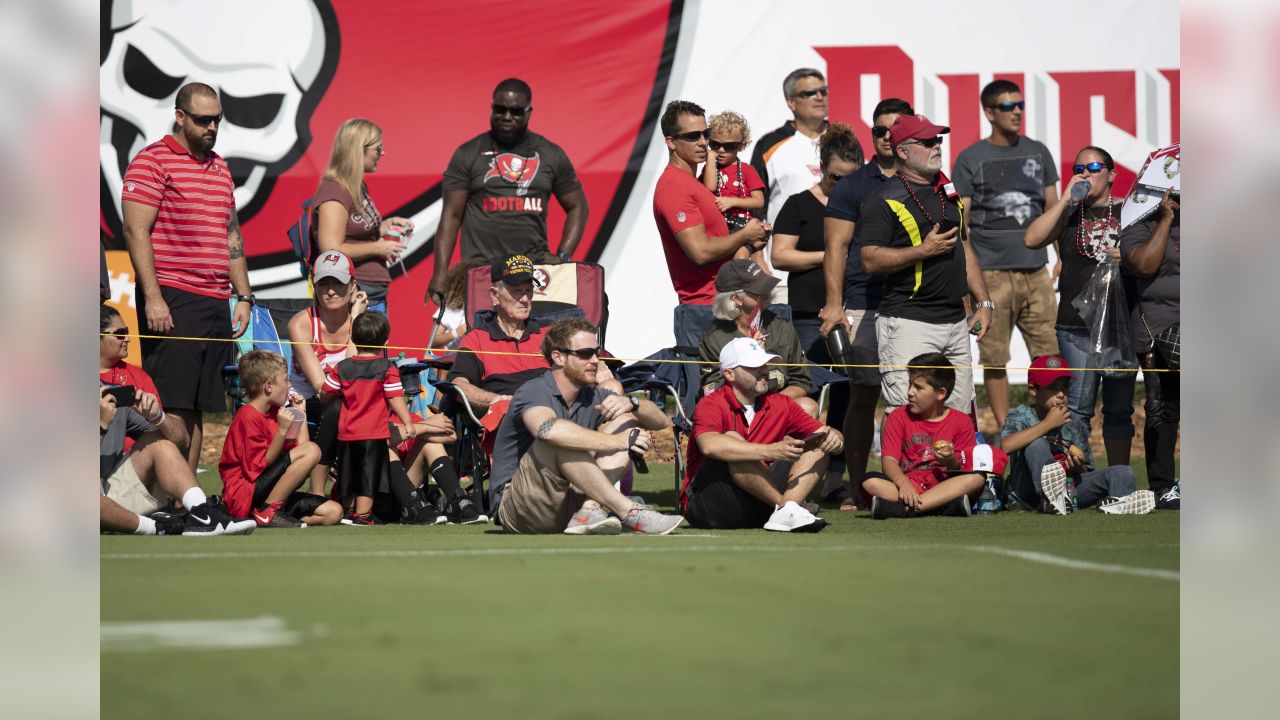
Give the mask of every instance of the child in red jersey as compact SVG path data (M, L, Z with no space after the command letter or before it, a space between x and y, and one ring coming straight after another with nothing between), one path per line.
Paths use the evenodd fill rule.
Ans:
M390 326L385 314L367 311L352 321L352 341L358 353L327 369L324 384L317 395L322 403L335 396L343 397L338 432L339 448L337 493L348 512L347 519L352 523L365 525L376 524L372 511L375 494L390 491L388 476L390 460L388 410L392 412L406 428L406 437L415 438L416 430L405 403L398 370L395 364L385 357L385 346L390 333Z
M976 445L975 428L970 417L945 406L945 401L955 386L955 372L944 354L926 353L910 360L908 402L885 418L882 429L882 473L870 473L862 486L873 498L873 519L908 517L933 511L948 515L970 516L969 499L980 495L985 483L985 474L981 472L962 472L962 458L971 459Z
M725 111L710 118L709 125L710 134L707 161L703 168L703 183L716 197L716 204L729 223L731 232L738 230L751 219L753 210L762 210L765 205L765 185L754 167L741 161L738 156L740 150L751 140L749 127L743 115L730 111Z
M299 527L302 522L308 525L335 525L342 519L342 506L321 496L297 490L320 460L320 448L307 437L302 399L295 394L291 398L286 363L283 357L265 350L254 350L243 355L239 362L239 374L249 400L236 414L228 431L219 465L219 472L223 482L223 499L232 515L243 518L251 515L260 527Z

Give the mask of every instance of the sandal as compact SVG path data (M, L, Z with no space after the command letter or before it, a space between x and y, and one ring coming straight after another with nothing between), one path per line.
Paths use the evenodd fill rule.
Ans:
M846 497L840 504L839 511L844 512L856 512L861 510L852 497Z

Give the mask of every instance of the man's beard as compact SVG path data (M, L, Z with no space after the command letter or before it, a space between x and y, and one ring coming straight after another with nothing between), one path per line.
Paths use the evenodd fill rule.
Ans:
M216 142L216 134L208 137L202 132L193 135L188 133L186 136L187 142L192 151L203 153L209 152L214 146Z
M588 376L585 368L575 368L565 365L565 377L575 384L581 386L592 386L596 384L595 380Z

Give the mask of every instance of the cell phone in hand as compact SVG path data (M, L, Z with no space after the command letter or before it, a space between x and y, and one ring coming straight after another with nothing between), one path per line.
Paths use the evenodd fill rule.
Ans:
M820 445L825 439L828 433L825 428L810 434L803 438L806 449L811 449Z
M137 397L135 386L127 385L118 385L107 387L103 395L108 395L115 398L117 408L133 407L136 403Z
M944 234L950 231L951 229L959 227L959 223L958 220L950 218L944 218L938 223L939 227L938 233Z

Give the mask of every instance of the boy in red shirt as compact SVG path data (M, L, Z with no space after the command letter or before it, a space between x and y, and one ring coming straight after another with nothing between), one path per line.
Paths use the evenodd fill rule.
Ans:
M872 496L872 515L873 519L902 518L933 512L954 516L970 516L970 499L980 495L985 485L985 474L981 472L962 472L972 461L977 446L973 422L968 416L947 407L944 402L955 386L955 372L944 354L935 352L916 356L910 360L908 404L898 408L885 418L882 429L882 473L871 473L863 483L863 489Z
M385 357L385 345L390 335L390 324L384 314L368 311L353 319L351 339L358 352L326 370L325 382L318 395L321 402L328 402L332 397L342 396L342 404L338 433L339 449L337 493L348 512L347 519L354 524L367 525L378 524L372 513L375 494L390 491L389 475L390 461L388 410L392 412L404 427L407 440L416 437L417 431L405 403L398 368Z
M309 440L305 427L294 427L296 409L305 424L304 402L295 393L291 398L286 363L282 356L263 350L254 350L243 355L239 362L239 374L249 400L236 414L228 431L219 465L223 486L223 499L232 515L239 518L251 515L260 527L300 527L302 523L309 525L335 525L342 519L341 506L321 496L297 490L316 466L321 455L319 446Z

